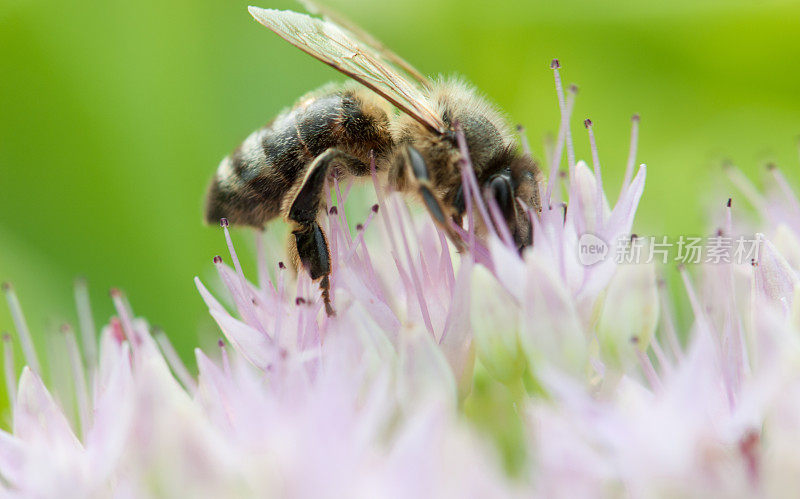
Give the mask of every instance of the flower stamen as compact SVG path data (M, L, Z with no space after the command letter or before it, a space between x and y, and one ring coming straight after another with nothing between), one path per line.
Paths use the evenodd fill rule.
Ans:
M620 196L629 187L633 177L633 170L635 165L638 146L639 127L640 119L639 114L634 114L631 118L631 130L629 152Z
M75 335L71 326L65 323L61 327L66 346L69 361L72 373L73 383L75 390L81 434L84 438L89 429L91 412L89 402L89 395L85 372Z
M16 371L13 348L13 342L9 333L3 331L2 335L5 383L8 397L9 397L10 407L14 407L16 399Z
M197 389L197 384L175 349L165 332L159 328L155 328L155 332L154 337L160 349L171 369L184 387L189 393L194 394Z
M40 364L35 349L29 329L16 294L11 283L6 282L2 284L2 289L5 293L6 297L12 317L27 365L37 374L41 375Z

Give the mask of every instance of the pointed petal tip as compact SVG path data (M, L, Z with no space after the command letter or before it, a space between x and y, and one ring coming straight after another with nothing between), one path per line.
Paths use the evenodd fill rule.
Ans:
M207 355L203 352L201 348L197 347L194 350L194 352L195 358L198 364L198 367L202 366L203 363L209 360Z
M250 15L260 22L266 16L268 9L266 9L250 5L247 9Z

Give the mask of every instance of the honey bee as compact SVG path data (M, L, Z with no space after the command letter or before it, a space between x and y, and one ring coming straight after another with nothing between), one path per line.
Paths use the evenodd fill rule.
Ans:
M294 106L251 135L220 164L208 190L205 215L209 224L227 217L231 222L260 227L280 215L291 225L290 253L320 286L327 315L335 315L330 296L330 256L326 236L318 223L327 178L365 177L371 175L371 158L380 177L394 189L412 194L426 207L434 221L457 245L462 242L451 224L460 224L466 210L461 171L462 158L455 129L461 127L474 172L484 196L493 196L520 251L533 242L530 218L519 202L538 213L541 207L539 189L541 174L533 159L517 151L516 141L504 116L470 86L460 80L430 80L362 30L326 12L323 19L294 12L249 7L249 12L256 20L293 45L355 80L341 85L328 85L301 98ZM485 234L487 227L477 224L478 236ZM320 12L318 7L307 3L309 10Z

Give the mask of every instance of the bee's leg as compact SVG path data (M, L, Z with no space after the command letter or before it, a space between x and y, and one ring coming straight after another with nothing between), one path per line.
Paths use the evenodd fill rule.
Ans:
M357 158L334 148L330 148L318 156L310 163L305 172L302 181L293 189L293 193L286 199L290 204L281 211L288 214L286 220L301 223L305 221L315 220L323 197L325 181L332 167L336 176L342 176L346 174L360 175L365 170L369 175L369 167Z
M298 259L302 265L309 273L312 280L318 280L328 316L336 315L331 303L329 274L331 270L329 247L325 234L317 222L317 215L323 198L325 182L331 167L334 163L347 166L355 158L335 149L328 149L310 163L301 182L293 196L289 197L290 205L283 213L287 213L287 221L293 225L294 241Z
M298 258L313 280L318 280L327 315L334 316L335 312L332 306L330 296L330 283L329 279L330 269L330 255L327 241L325 235L319 226L316 221L306 224L298 224L292 232L295 238L295 242Z
M336 150L334 165L334 175L338 178L348 175L357 176L368 176L372 173L369 164L365 163L356 157L346 153Z
M397 184L409 190L413 189L418 192L424 204L437 226L442 229L459 251L465 247L462 239L455 231L451 225L449 218L441 200L434 193L427 166L421 154L416 149L409 145L402 149L402 164L401 169L398 173L399 178L405 176L405 179L398 178Z

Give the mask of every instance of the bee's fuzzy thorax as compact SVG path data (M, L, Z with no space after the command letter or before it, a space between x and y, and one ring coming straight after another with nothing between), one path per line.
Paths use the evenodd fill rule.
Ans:
M458 75L448 77L441 77L434 81L429 91L429 98L437 112L442 116L445 123L452 126L462 112L468 111L472 114L481 116L486 119L504 140L508 144L514 144L513 134L507 116L474 86Z

